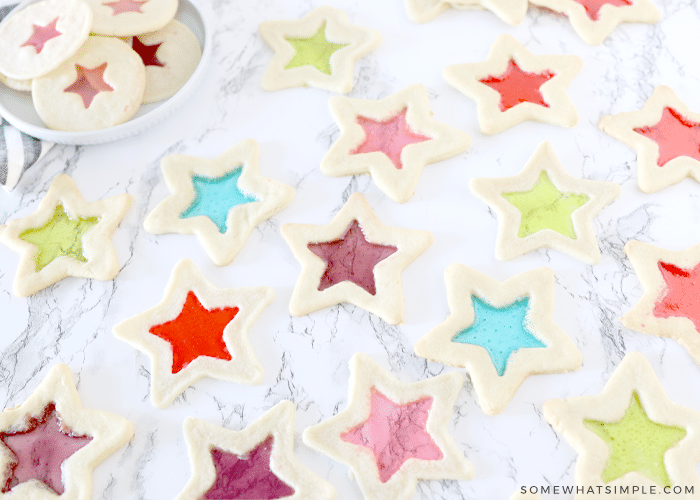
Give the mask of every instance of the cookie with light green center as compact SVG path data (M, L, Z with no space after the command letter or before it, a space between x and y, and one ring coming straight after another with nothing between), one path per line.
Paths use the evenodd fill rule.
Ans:
M20 253L20 259L14 283L14 292L20 296L28 296L69 276L107 280L112 280L119 270L119 263L110 239L113 232L122 220L133 200L129 194L116 195L106 199L90 203L85 202L73 180L66 175L59 175L53 181L45 197L41 202L36 212L23 218L13 220L0 227L0 241Z
M693 499L700 486L700 478L694 468L700 459L700 412L672 403L667 397L650 364L642 354L634 352L626 355L602 391L599 395L549 400L543 406L544 416L557 432L561 433L579 454L575 469L576 483L581 489L574 499L607 498L605 487L618 492L616 499L637 499L643 486L647 492L654 488L657 493L667 488L671 491L680 486L672 497L685 500ZM598 494L587 494L590 490Z
M472 179L470 186L473 193L491 206L499 216L500 221L496 245L496 259L508 260L540 248L550 248L562 251L588 264L596 264L600 259L600 250L597 243L592 219L607 205L620 195L621 187L612 182L578 179L568 174L556 156L550 143L545 141L540 145L519 174L513 177Z
M262 79L262 87L269 91L298 86L311 86L342 93L347 93L352 89L354 62L378 46L381 41L381 36L377 31L350 24L344 12L328 6L322 6L312 11L300 20L289 20L267 21L260 24L259 30L262 38L275 53Z

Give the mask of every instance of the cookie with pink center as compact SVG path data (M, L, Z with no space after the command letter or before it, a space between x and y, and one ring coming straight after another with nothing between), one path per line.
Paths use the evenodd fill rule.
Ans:
M477 113L481 131L488 134L495 134L524 121L531 120L566 127L574 127L578 121L576 109L566 93L566 89L575 75L580 71L583 61L576 55L534 55L511 36L505 34L499 36L492 46L487 60L483 62L452 65L443 70L444 78L455 88L477 102Z
M135 36L159 30L165 27L175 16L178 6L178 0L83 0L88 3L94 14L94 18L91 33L99 35L116 36L122 37Z
M134 433L132 424L120 416L98 410L89 410L82 407L69 367L63 364L57 364L49 372L45 379L22 405L3 411L0 416L0 498L35 499L67 498L84 500L91 498L91 475L94 468L129 441Z
M637 153L638 186L643 192L652 193L679 182L689 176L700 182L700 113L694 113L680 100L671 88L659 85L641 110L602 117L598 126L605 132L635 149Z
M32 80L32 95L34 106L41 119L49 128L66 131L82 131L102 129L123 123L135 114L142 101L145 85L145 69L140 57L124 42L115 38L93 36L89 38L77 53L48 75Z
M146 80L143 103L149 103L167 99L179 91L194 72L201 58L201 49L198 39L191 30L177 20L173 20L160 30L133 37L130 41L132 49L138 53L144 63Z
M385 98L377 100L348 98L343 96L336 96L329 101L331 111L341 130L340 136L321 161L321 169L324 174L332 176L343 176L369 173L379 188L393 200L403 203L413 195L423 168L428 164L452 157L466 150L471 143L467 134L435 120L430 110L427 90L420 84L414 84Z
M567 16L575 32L588 44L597 45L603 42L614 30L619 24L628 22L637 23L656 23L660 17L660 12L650 0L530 0L532 4L547 8Z
M413 494L418 479L471 479L474 474L473 467L457 447L448 432L454 404L464 382L464 374L452 372L410 384L400 382L364 353L356 353L350 361L351 376L348 407L336 415L303 431L303 440L305 444L349 466L366 500L406 500Z
M93 17L91 9L83 0L43 0L25 8L7 18L0 28L0 73L15 80L28 80L42 76L59 67L62 63L75 54L88 38Z
M301 316L326 307L346 302L353 304L379 316L389 323L396 324L403 322L404 308L400 272L432 243L434 237L428 231L391 228L379 222L362 193L354 193L330 223L322 226L305 224L284 224L281 229L283 236L302 265L302 271L293 292L289 307L292 316Z

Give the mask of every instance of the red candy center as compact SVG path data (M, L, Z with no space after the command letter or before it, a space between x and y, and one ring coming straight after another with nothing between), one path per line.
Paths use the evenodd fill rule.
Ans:
M656 302L653 312L654 316L662 318L675 317L686 317L692 321L696 330L700 333L700 264L690 270L682 269L672 264L659 262L658 266L667 286L665 294Z
M547 107L550 107L545 101L539 89L541 85L556 75L550 71L545 71L539 74L522 71L515 61L511 59L505 72L499 76L493 76L480 80L480 82L492 88L501 94L501 99L499 105L501 111L505 111L523 102L529 102Z
M138 53L142 60L145 66L156 66L163 67L164 65L155 55L162 43L151 45L144 45L138 37L132 37L132 49Z
M618 7L623 6L628 6L633 4L632 0L573 0L582 5L585 9L588 16L591 20L595 21L599 19L599 11L603 5L608 4Z
M64 92L76 93L82 98L84 106L87 110L91 104L96 95L103 91L113 91L114 89L104 81L103 74L107 67L107 61L101 65L91 69L85 68L75 63L77 74L75 82L65 89Z
M659 157L656 164L661 167L674 158L681 156L687 156L700 161L700 124L686 119L675 110L667 107L663 111L661 120L655 125L648 127L635 128L634 131L655 141L659 148Z

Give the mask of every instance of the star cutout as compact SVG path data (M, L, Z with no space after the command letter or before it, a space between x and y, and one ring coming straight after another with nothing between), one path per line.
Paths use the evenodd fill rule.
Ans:
M294 456L295 416L295 404L285 400L276 405L243 430L235 431L222 428L192 417L186 418L183 428L193 473L189 481L175 500L186 500L195 498L216 499L290 498L302 500L331 500L336 497L334 487L304 467Z
M548 268L541 268L521 273L503 282L499 282L475 270L460 264L452 264L445 270L445 277L450 313L447 320L430 331L416 343L414 348L417 355L430 360L467 369L482 409L487 414L494 415L503 411L527 377L534 374L557 373L579 369L581 362L581 354L570 339L552 320L554 293L554 273ZM459 342L460 336L478 340L478 342Z
M20 260L14 283L14 293L20 296L31 295L69 276L107 280L113 279L119 271L119 264L110 237L125 215L133 199L130 194L123 194L87 204L72 179L66 175L59 175L52 182L47 194L33 214L10 222L0 228L0 241L20 253ZM80 235L72 233L77 227ZM67 219L61 215L61 211L66 215Z
M101 4L107 6L112 9L112 15L116 16L123 13L130 12L142 13L141 6L149 0L140 1L136 0L118 0L114 2L106 2Z
M270 304L274 297L273 289L268 287L232 288L220 289L212 286L189 258L179 261L173 270L162 301L156 306L114 325L113 332L118 338L127 342L151 358L151 400L155 407L165 408L179 395L201 378L206 377L242 384L258 384L262 379L263 373L247 338L247 333L265 308Z
M145 66L151 66L164 67L164 64L157 58L157 52L163 42L150 45L147 45L142 42L138 36L132 37L132 49L138 53L142 60Z
M351 379L348 405L346 409L318 424L307 428L303 434L303 441L310 447L350 467L366 500L389 499L406 500L414 493L418 479L472 479L473 467L456 446L446 430L452 417L452 409L464 381L463 374L452 372L429 379L409 384L400 382L364 353L356 353L350 361Z
M59 495L63 498L89 498L91 493L91 477L93 468L128 442L134 434L133 427L125 418L103 411L83 409L74 384L70 368L63 364L57 364L51 369L46 377L24 403L0 413L0 448L5 448L0 455L0 470L5 471L0 482L3 486L2 491L16 498L47 498L47 493L52 497Z
M393 200L402 203L408 200L413 195L423 168L428 164L452 157L466 150L470 144L469 136L461 131L439 122L432 117L427 91L423 85L414 84L385 98L377 100L348 98L343 96L330 98L329 107L342 133L321 161L321 171L328 176L345 176L369 173L378 187Z
M93 100L100 92L107 91L112 91L115 89L105 82L103 74L107 67L107 61L101 65L91 69L75 64L77 75L76 80L68 87L64 89L64 92L75 93L79 95L83 102L85 109L89 108Z
M695 465L700 459L700 413L673 403L669 400L645 357L641 353L634 352L626 355L600 394L570 398L566 400L555 399L545 402L543 408L544 416L557 432L561 433L579 454L575 472L576 484L586 490L591 487L596 491L605 486L621 488L628 486L645 487L648 492L652 485L659 491L666 485L680 485L684 487L700 488L700 479L695 471ZM630 487L628 498L637 498ZM577 494L576 499L582 499L587 495ZM625 443L631 446L625 449Z
M631 262L644 290L644 294L631 310L621 318L623 325L633 330L662 337L669 337L676 340L687 349L696 362L700 365L700 309L697 304L700 297L700 284L697 277L700 272L700 245L696 245L681 251L668 250L633 240L625 245L624 250Z
M614 30L620 23L627 22L656 23L660 17L660 13L650 0L531 0L532 4L544 7L567 16L575 32L587 43L591 45L597 45L603 42Z
M260 175L258 166L259 150L257 143L251 138L238 143L213 160L182 155L169 155L162 159L161 166L165 180L172 194L159 204L145 219L144 226L147 231L155 234L174 233L196 235L213 261L221 266L230 264L256 226L280 211L291 202L295 192L289 186ZM197 212L187 213L193 206L197 207ZM227 217L222 215L227 210Z
M512 25L518 25L524 20L527 10L528 4L527 0L405 0L406 9L409 17L413 22L423 23L429 21L450 7L467 10L484 8L492 12L505 22Z
M348 302L377 315L391 324L402 323L404 310L400 274L402 270L428 247L433 241L432 235L426 231L391 228L384 225L379 221L362 194L354 193L332 221L328 225L286 224L281 227L282 234L303 268L293 292L289 307L292 315L302 316L332 305ZM324 277L330 264L311 249L320 243L335 242L344 238L348 239L337 256L343 260L338 271L332 271L333 277ZM364 242L384 248L370 255L355 255L352 248L366 246L359 243L358 232L354 231L356 243L346 237L355 224L360 228L359 235ZM388 247L397 250L388 255ZM373 284L375 293L371 293ZM337 279L344 276L343 281Z
M596 241L592 220L600 210L619 196L621 189L619 185L612 182L577 179L567 173L556 156L550 142L544 141L538 148L518 176L491 179L475 178L469 183L472 192L495 209L501 219L496 245L496 259L505 260L514 258L539 248L553 248L568 254L588 264L596 264L600 259L600 251ZM542 183L542 173L546 173L547 182L551 182L551 189ZM521 205L521 210L507 198L515 201ZM512 193L520 193L516 198ZM570 229L575 237L570 237ZM526 204L522 197L528 199ZM535 233L527 234L536 229Z
M499 36L492 46L487 60L480 63L457 64L444 69L443 76L452 86L477 102L477 113L481 132L495 134L527 120L532 120L565 127L572 127L578 123L578 116L573 104L566 93L566 89L575 75L581 70L582 62L578 56L568 55L534 55L512 37L504 34Z
M349 24L346 14L342 11L328 6L323 6L313 10L300 20L267 21L260 24L259 31L262 38L275 53L263 76L261 84L264 89L270 91L299 86L311 86L335 92L346 93L353 88L353 63L378 46L381 41L381 35L377 31Z
M21 47L32 46L36 49L36 53L40 54L42 51L46 42L63 34L55 28L60 17L57 16L52 22L44 26L33 24L33 32L29 39L25 43L21 45Z
M635 149L637 153L638 183L640 190L647 193L652 193L679 182L689 176L700 181L700 114L690 112L688 108L669 87L659 85L641 110L602 117L598 126L605 132Z

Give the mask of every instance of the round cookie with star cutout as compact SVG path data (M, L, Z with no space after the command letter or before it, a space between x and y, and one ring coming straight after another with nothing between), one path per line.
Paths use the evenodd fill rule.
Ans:
M150 103L170 98L182 88L194 72L201 58L201 48L198 40L192 31L179 21L174 19L162 29L134 37L130 41L132 48L140 55L146 70L146 85L143 99L143 103Z
M76 54L54 71L43 77L34 79L32 83L32 98L37 112L48 128L56 130L69 131L85 131L106 128L125 122L137 111L142 100L145 86L145 68L138 54L122 41L115 38L91 36Z
M56 68L78 51L89 35L93 17L92 11L83 0L43 0L27 7L9 17L0 28L0 73L13 80L28 80L47 74Z
M91 34L123 37L134 36L162 29L173 19L177 11L178 0L85 0L92 9L94 16Z

